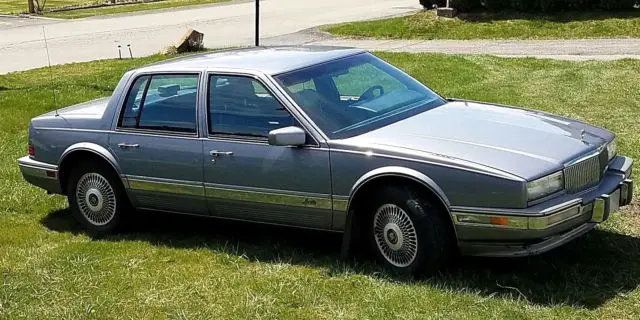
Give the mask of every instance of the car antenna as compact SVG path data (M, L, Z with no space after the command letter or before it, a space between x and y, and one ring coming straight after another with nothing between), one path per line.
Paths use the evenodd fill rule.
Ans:
M48 62L48 66L50 77L50 84L52 89L53 99L53 106L55 109L55 117L59 116L57 107L56 106L56 96L54 83L53 74L51 66L50 56L48 48L48 44L45 31L45 26L42 26L44 42L45 42L45 46Z

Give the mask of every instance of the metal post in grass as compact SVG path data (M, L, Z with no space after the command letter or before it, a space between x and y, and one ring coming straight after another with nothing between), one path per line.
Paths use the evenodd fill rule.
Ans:
M255 0L255 45L256 47L259 46L259 0Z
M450 0L447 0L446 3L446 7L444 8L436 8L437 16L441 17L452 18L457 14L456 9L450 7Z

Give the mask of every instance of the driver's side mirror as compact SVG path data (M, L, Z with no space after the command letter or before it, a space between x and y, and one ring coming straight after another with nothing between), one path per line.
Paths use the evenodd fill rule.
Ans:
M269 132L268 141L270 145L279 146L300 146L306 144L306 132L302 129L298 127L294 126L287 127L276 129Z

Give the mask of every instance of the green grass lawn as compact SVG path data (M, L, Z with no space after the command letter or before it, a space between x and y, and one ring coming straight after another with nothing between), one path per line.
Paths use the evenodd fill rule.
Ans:
M49 17L69 19L82 18L92 16L132 12L159 9L196 5L209 4L230 1L228 0L165 0L157 2L134 4L85 9L46 13L45 16ZM27 11L27 4L26 0L2 0L0 3L0 13L11 14L23 13ZM105 2L100 0L47 0L45 9L49 9L72 5L97 3L98 2Z
M552 14L548 15L506 12L490 13L476 13L462 14L452 19L437 17L434 11L430 10L407 16L334 25L323 28L327 31L336 35L354 37L366 37L392 39L458 39L462 40L473 39L569 39L592 38L623 38L640 37L640 10L614 13L606 12L593 12L587 13L573 12Z
M0 13L7 14L12 14L23 13L28 11L28 0L0 0ZM51 8L83 4L89 4L99 2L99 0L46 0L45 8ZM41 4L44 0L40 0Z
M389 278L375 263L338 261L340 235L175 216L145 215L126 233L91 240L71 218L64 197L50 196L22 181L15 160L26 153L27 125L31 117L53 109L47 69L0 75L0 274L0 319L116 318L227 319L367 319L371 318L522 319L554 318L559 319L640 319L640 206L637 202L587 235L555 251L527 259L463 259L459 266L440 276L416 281ZM403 68L444 95L518 105L576 117L618 132L620 152L640 160L640 93L636 85L640 75L640 61L582 62L427 54L420 55L379 53L382 57ZM67 105L110 94L123 71L165 57L155 56L141 59L102 61L54 67L59 104Z

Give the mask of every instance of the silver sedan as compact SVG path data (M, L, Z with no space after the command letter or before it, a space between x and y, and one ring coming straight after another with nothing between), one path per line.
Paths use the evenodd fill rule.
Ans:
M617 154L615 135L607 130L564 117L499 105L444 98L398 69L371 54L358 49L317 47L281 47L222 51L172 60L126 72L111 96L47 113L32 119L29 129L29 154L18 161L25 179L51 193L67 195L74 216L92 233L112 232L123 224L134 209L173 212L324 230L343 233L343 255L367 248L392 269L409 273L429 272L445 266L453 255L518 256L537 254L555 248L591 230L632 199L632 159Z

